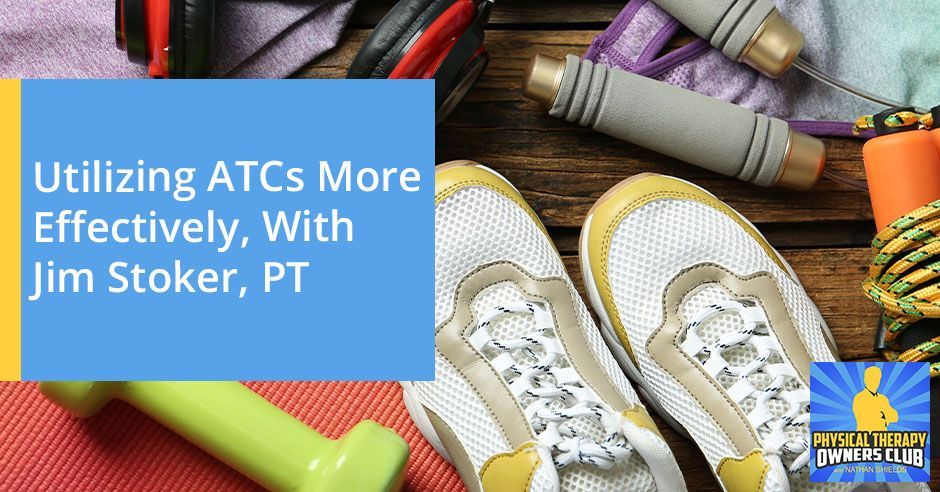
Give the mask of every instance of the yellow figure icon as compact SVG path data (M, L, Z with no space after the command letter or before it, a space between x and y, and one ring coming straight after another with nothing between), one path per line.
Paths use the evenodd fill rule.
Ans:
M886 431L889 424L898 422L898 412L891 406L887 396L878 393L882 375L881 370L876 366L872 366L865 369L864 376L865 388L854 397L853 408L857 426L857 431Z

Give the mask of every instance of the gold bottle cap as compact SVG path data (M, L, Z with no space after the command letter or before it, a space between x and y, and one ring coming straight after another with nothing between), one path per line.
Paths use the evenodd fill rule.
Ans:
M804 44L804 38L801 32L780 15L779 11L774 9L761 25L742 52L738 61L748 65L769 77L776 78L783 74L791 65L802 49Z
M799 190L808 190L816 184L822 175L826 160L826 148L822 141L818 139L791 129L789 133L789 138L787 152L776 185Z
M565 69L565 61L544 55L538 54L532 59L527 70L523 87L525 97L532 99L550 108L554 103Z

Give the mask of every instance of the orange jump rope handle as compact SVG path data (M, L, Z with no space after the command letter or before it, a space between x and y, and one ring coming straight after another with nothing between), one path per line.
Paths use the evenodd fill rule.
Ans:
M929 131L929 132L934 142L936 148L940 151L940 127ZM940 110L938 110L937 113L940 113ZM938 121L936 118L934 121Z
M894 109L876 116L876 130L880 134L866 143L862 149L870 196L877 229L879 231L903 215L940 198L940 129L928 131L914 129L903 131L899 129L885 129L884 125L878 125L878 117L898 110Z

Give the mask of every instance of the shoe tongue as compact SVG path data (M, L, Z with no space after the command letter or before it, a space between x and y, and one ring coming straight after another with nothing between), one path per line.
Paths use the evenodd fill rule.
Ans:
M494 285L477 296L471 308L478 320L489 311L499 306L516 305L526 300L523 294L516 284L510 281L505 281ZM487 326L487 330L493 338L500 340L514 339L535 333L536 325L534 316L526 313L512 313L495 319ZM584 417L577 417L562 424L562 430L597 441L606 438L602 424L595 419ZM511 355L518 365L526 366L535 363L537 358L545 353L538 347L529 352L524 350L514 351ZM559 400L554 400L549 403L549 408L557 409L564 408L565 404ZM556 364L559 368L568 367L567 358L558 358ZM523 406L531 404L532 398L522 397ZM552 376L545 374L544 377L550 380ZM544 335L553 336L551 331Z
M692 319L695 314L708 306L734 300L741 301L718 284L705 284L688 295L681 305L681 315L684 320ZM705 344L710 345L726 334L738 332L744 325L744 319L736 312L724 312L709 318L700 325L697 332ZM746 366L758 357L757 349L746 343L722 352L722 357L733 367ZM770 398L767 403L767 408L773 416L772 423L783 416L789 409L788 403L778 398ZM748 376L749 381L758 390L764 389L771 383L773 378L761 370ZM788 426L785 432L786 438L799 440L809 431L803 426ZM738 403L745 415L755 409L756 399L753 394ZM738 377L722 372L717 377L718 382L726 389L738 381ZM796 380L788 377L782 390L789 391L799 389L800 385ZM777 364L785 362L775 350L767 360L767 364ZM757 430L759 436L763 439L771 432L767 425L762 425ZM696 358L703 364L709 359L708 354L700 353ZM761 329L756 335L767 335L766 329Z
M505 281L493 285L476 297L471 306L476 319L481 319L498 307L512 306L525 302L525 297L516 284L510 281ZM528 313L509 313L492 320L486 328L491 337L497 340L510 340L534 334L536 329L535 317ZM516 350L510 354L517 365L526 366L533 364L543 353L540 348L534 348L530 350ZM484 355L492 357L499 355L496 351Z
M478 295L474 300L471 307L476 319L480 319L497 307L517 305L526 301L517 285L510 281L504 281L494 285ZM495 319L488 325L487 330L493 338L505 340L517 338L524 335L533 333L536 328L535 318L527 313L510 313Z

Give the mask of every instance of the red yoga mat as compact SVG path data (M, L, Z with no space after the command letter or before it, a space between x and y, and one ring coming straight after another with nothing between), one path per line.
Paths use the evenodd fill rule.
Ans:
M44 398L34 383L0 383L0 491L163 491L236 491L259 490L258 486L124 403L113 402L95 416L85 420L76 419ZM362 419L369 418L395 430L410 444L411 452L405 491L459 491L465 490L457 473L423 438L409 417L402 400L402 391L398 383L384 382L347 383L255 382L247 386L329 438L338 438Z

